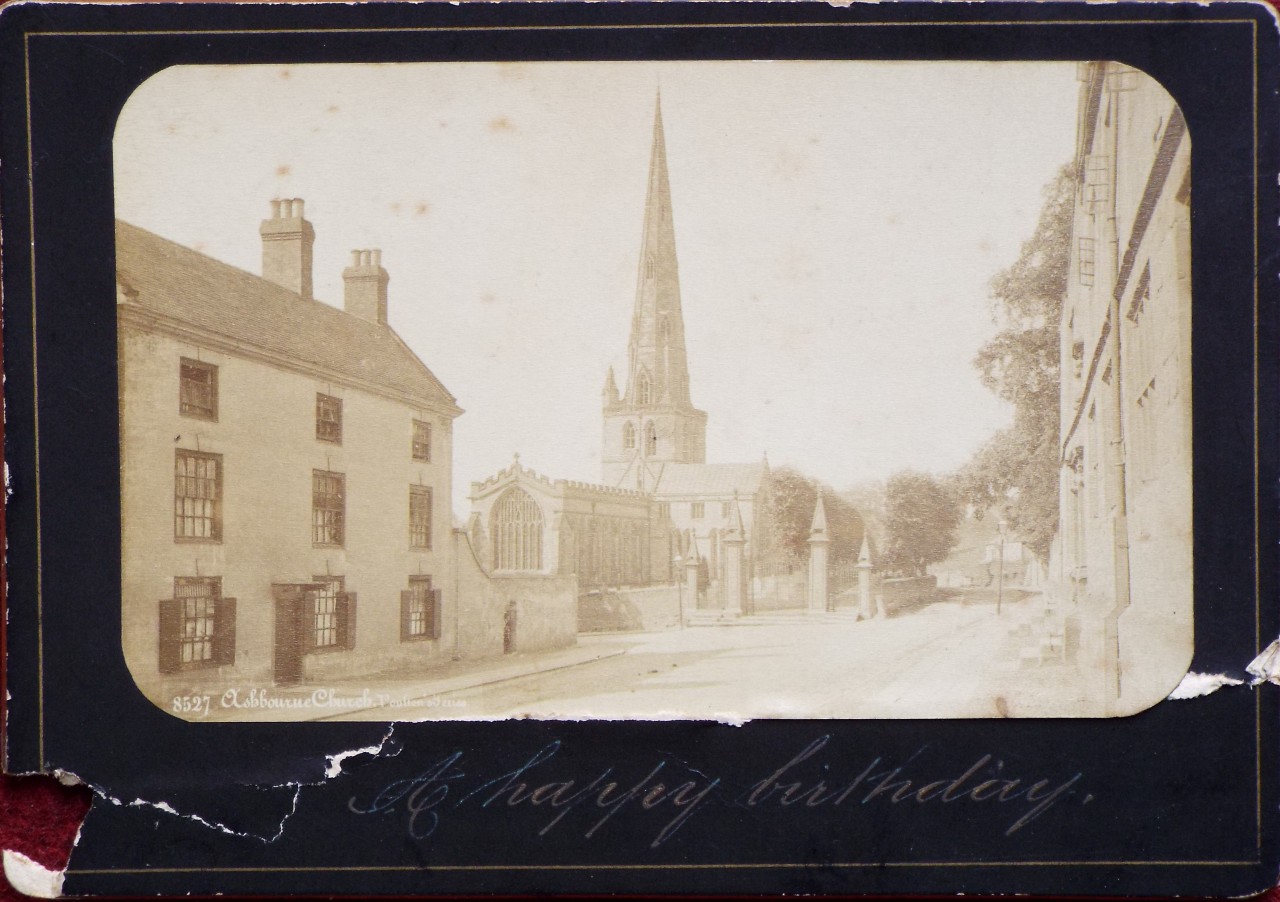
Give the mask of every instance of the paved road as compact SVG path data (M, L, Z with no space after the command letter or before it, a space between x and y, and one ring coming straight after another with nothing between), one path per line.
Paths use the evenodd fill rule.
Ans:
M1008 606L998 619L991 604L965 604L959 598L888 619L857 622L847 613L806 615L800 611L759 615L728 626L693 627L656 633L580 638L580 645L625 649L624 653L562 669L442 693L448 703L425 709L397 711L396 719L492 719L523 716L554 718L712 719L733 722L757 718L978 717L1033 713L1045 687L1065 676L1058 672L1033 677L1015 668L1019 641L1009 635L1023 605ZM1041 695L1025 699L1026 690L1038 685ZM368 719L372 711L353 716Z

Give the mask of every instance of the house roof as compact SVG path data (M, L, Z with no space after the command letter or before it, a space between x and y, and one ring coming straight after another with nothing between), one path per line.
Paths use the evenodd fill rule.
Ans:
M669 463L664 465L653 492L655 496L731 496L736 492L741 495L752 495L759 491L767 472L767 466L761 462L740 464L691 464Z
M135 306L222 338L331 373L360 385L385 388L428 406L443 407L454 415L461 412L454 397L390 327L373 323L321 302L307 299L281 286L122 221L116 223L117 280L124 287L122 307Z

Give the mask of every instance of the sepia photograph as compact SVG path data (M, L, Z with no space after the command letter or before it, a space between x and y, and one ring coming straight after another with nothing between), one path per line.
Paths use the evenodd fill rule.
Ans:
M1165 700L1188 672L1193 649L1190 135L1178 104L1155 79L1121 62L875 62L794 61L437 63L172 66L139 85L120 114L113 139L120 438L122 649L136 686L161 710L191 721L670 720L1125 717Z

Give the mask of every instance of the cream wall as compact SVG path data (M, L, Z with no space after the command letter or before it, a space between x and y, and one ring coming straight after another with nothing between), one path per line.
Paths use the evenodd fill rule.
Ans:
M1134 232L1170 121L1178 115L1172 97L1146 75L1108 63L1090 145L1079 149L1087 163L1105 170L1108 200L1089 209L1082 186L1077 199L1062 334L1062 420L1066 462L1079 452L1084 462L1078 477L1065 465L1062 473L1060 534L1062 598L1073 624L1068 633L1069 647L1078 643L1078 660L1110 714L1132 713L1163 699L1185 673L1192 655L1193 548L1192 535L1190 208L1180 195L1190 167L1190 135L1181 135L1139 241ZM1110 372L1116 332L1108 326L1112 298L1128 253L1132 261L1118 302L1119 374ZM1091 287L1081 280L1081 238L1093 239L1094 277ZM1116 442L1123 452L1123 482L1114 477ZM1091 382L1088 377L1095 356L1099 360ZM1117 587L1128 585L1127 604Z
M358 595L355 648L307 654L302 678L308 681L449 659L455 628L451 541L451 424L448 416L225 350L215 350L166 334L141 330L122 313L121 333L122 570L123 642L127 663L143 691L162 704L181 687L271 683L274 652L273 582L308 582L321 573L346 576L346 590ZM235 667L189 670L163 677L158 672L158 600L173 597L174 576L222 576L222 595L238 599ZM197 450L223 455L222 541L175 541L173 522L175 449ZM429 574L442 593L443 635L439 641L399 641L400 594L412 574ZM312 469L332 470L346 475L345 548L312 546ZM179 361L183 356L218 365L218 422L179 415ZM416 482L433 488L433 549L409 548L408 487ZM318 392L343 398L343 438L340 447L315 439L315 397ZM412 419L432 422L432 462L415 462L411 456Z

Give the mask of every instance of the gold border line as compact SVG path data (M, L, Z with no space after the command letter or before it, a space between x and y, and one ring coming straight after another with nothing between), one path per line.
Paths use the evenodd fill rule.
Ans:
M189 31L169 30L92 31L64 31L31 32L29 36L78 37L236 35L377 33L442 33L617 30L658 30L730 28L741 29L887 27L953 26L968 27L1049 25L1076 26L1105 25L1188 25L1253 24L1256 32L1256 21L1252 19L1224 19L1202 20L1166 20L1137 19L1120 21L1091 19L1069 20L1001 20L977 22L939 21L901 22L720 23L594 24L503 26L439 26L371 28L238 29Z
M1259 106L1259 58L1257 21L1252 19L1253 80L1252 85L1253 167L1252 180L1254 224L1253 261L1253 352L1254 359L1253 382L1254 476L1253 490L1255 545L1255 652L1261 652L1261 561L1262 557L1260 505L1261 490L1260 473L1260 359L1260 309L1259 302L1260 264L1259 243L1261 226L1259 204L1259 188L1260 170L1258 110ZM1263 840L1262 833L1262 810L1261 693L1254 688L1255 704L1255 745L1256 801L1255 818L1257 855L1261 858Z
M37 687L37 736L38 770L45 770L44 731L43 589L42 583L43 571L42 549L40 456L39 441L39 395L36 286L36 261L34 207L34 176L30 63L29 34L24 34L24 76L25 80L28 210L30 228L29 241L29 255L31 295L33 415L33 440L35 485L33 495L35 506L36 589Z
M24 34L24 53L30 242L35 474L37 649L38 752L42 771L44 767L43 565L39 460L39 406L37 352L36 255L35 249L33 135L29 44L34 37L225 36L336 34L361 34L643 30L777 28L1062 26L1191 25L1250 24L1252 33L1253 73L1254 332L1253 347L1255 586L1255 647L1261 640L1260 472L1259 347L1259 247L1258 50L1256 18L1189 20L1004 20L980 22L933 21L905 22L724 23L612 24L440 27L269 29L29 32ZM906 867L1043 867L1188 866L1193 867L1256 866L1261 864L1262 833L1261 740L1261 694L1255 692L1256 832L1258 861L1041 861L780 863L708 864L472 865L101 869L68 869L68 875L124 875L158 873L257 873L443 871L619 870L760 869Z
M978 863L950 862L869 862L855 862L713 863L514 865L421 865L381 866L257 867L199 868L194 867L113 869L95 868L65 871L66 875L138 875L158 873L172 874L217 872L222 873L382 872L482 871L588 871L741 869L748 870L821 868L994 867L1041 867L1045 866L1110 867L1132 865L1136 862L1119 861L999 861ZM1255 866L1261 863L1254 861L1174 861L1135 863L1169 866L1215 867L1222 866Z

